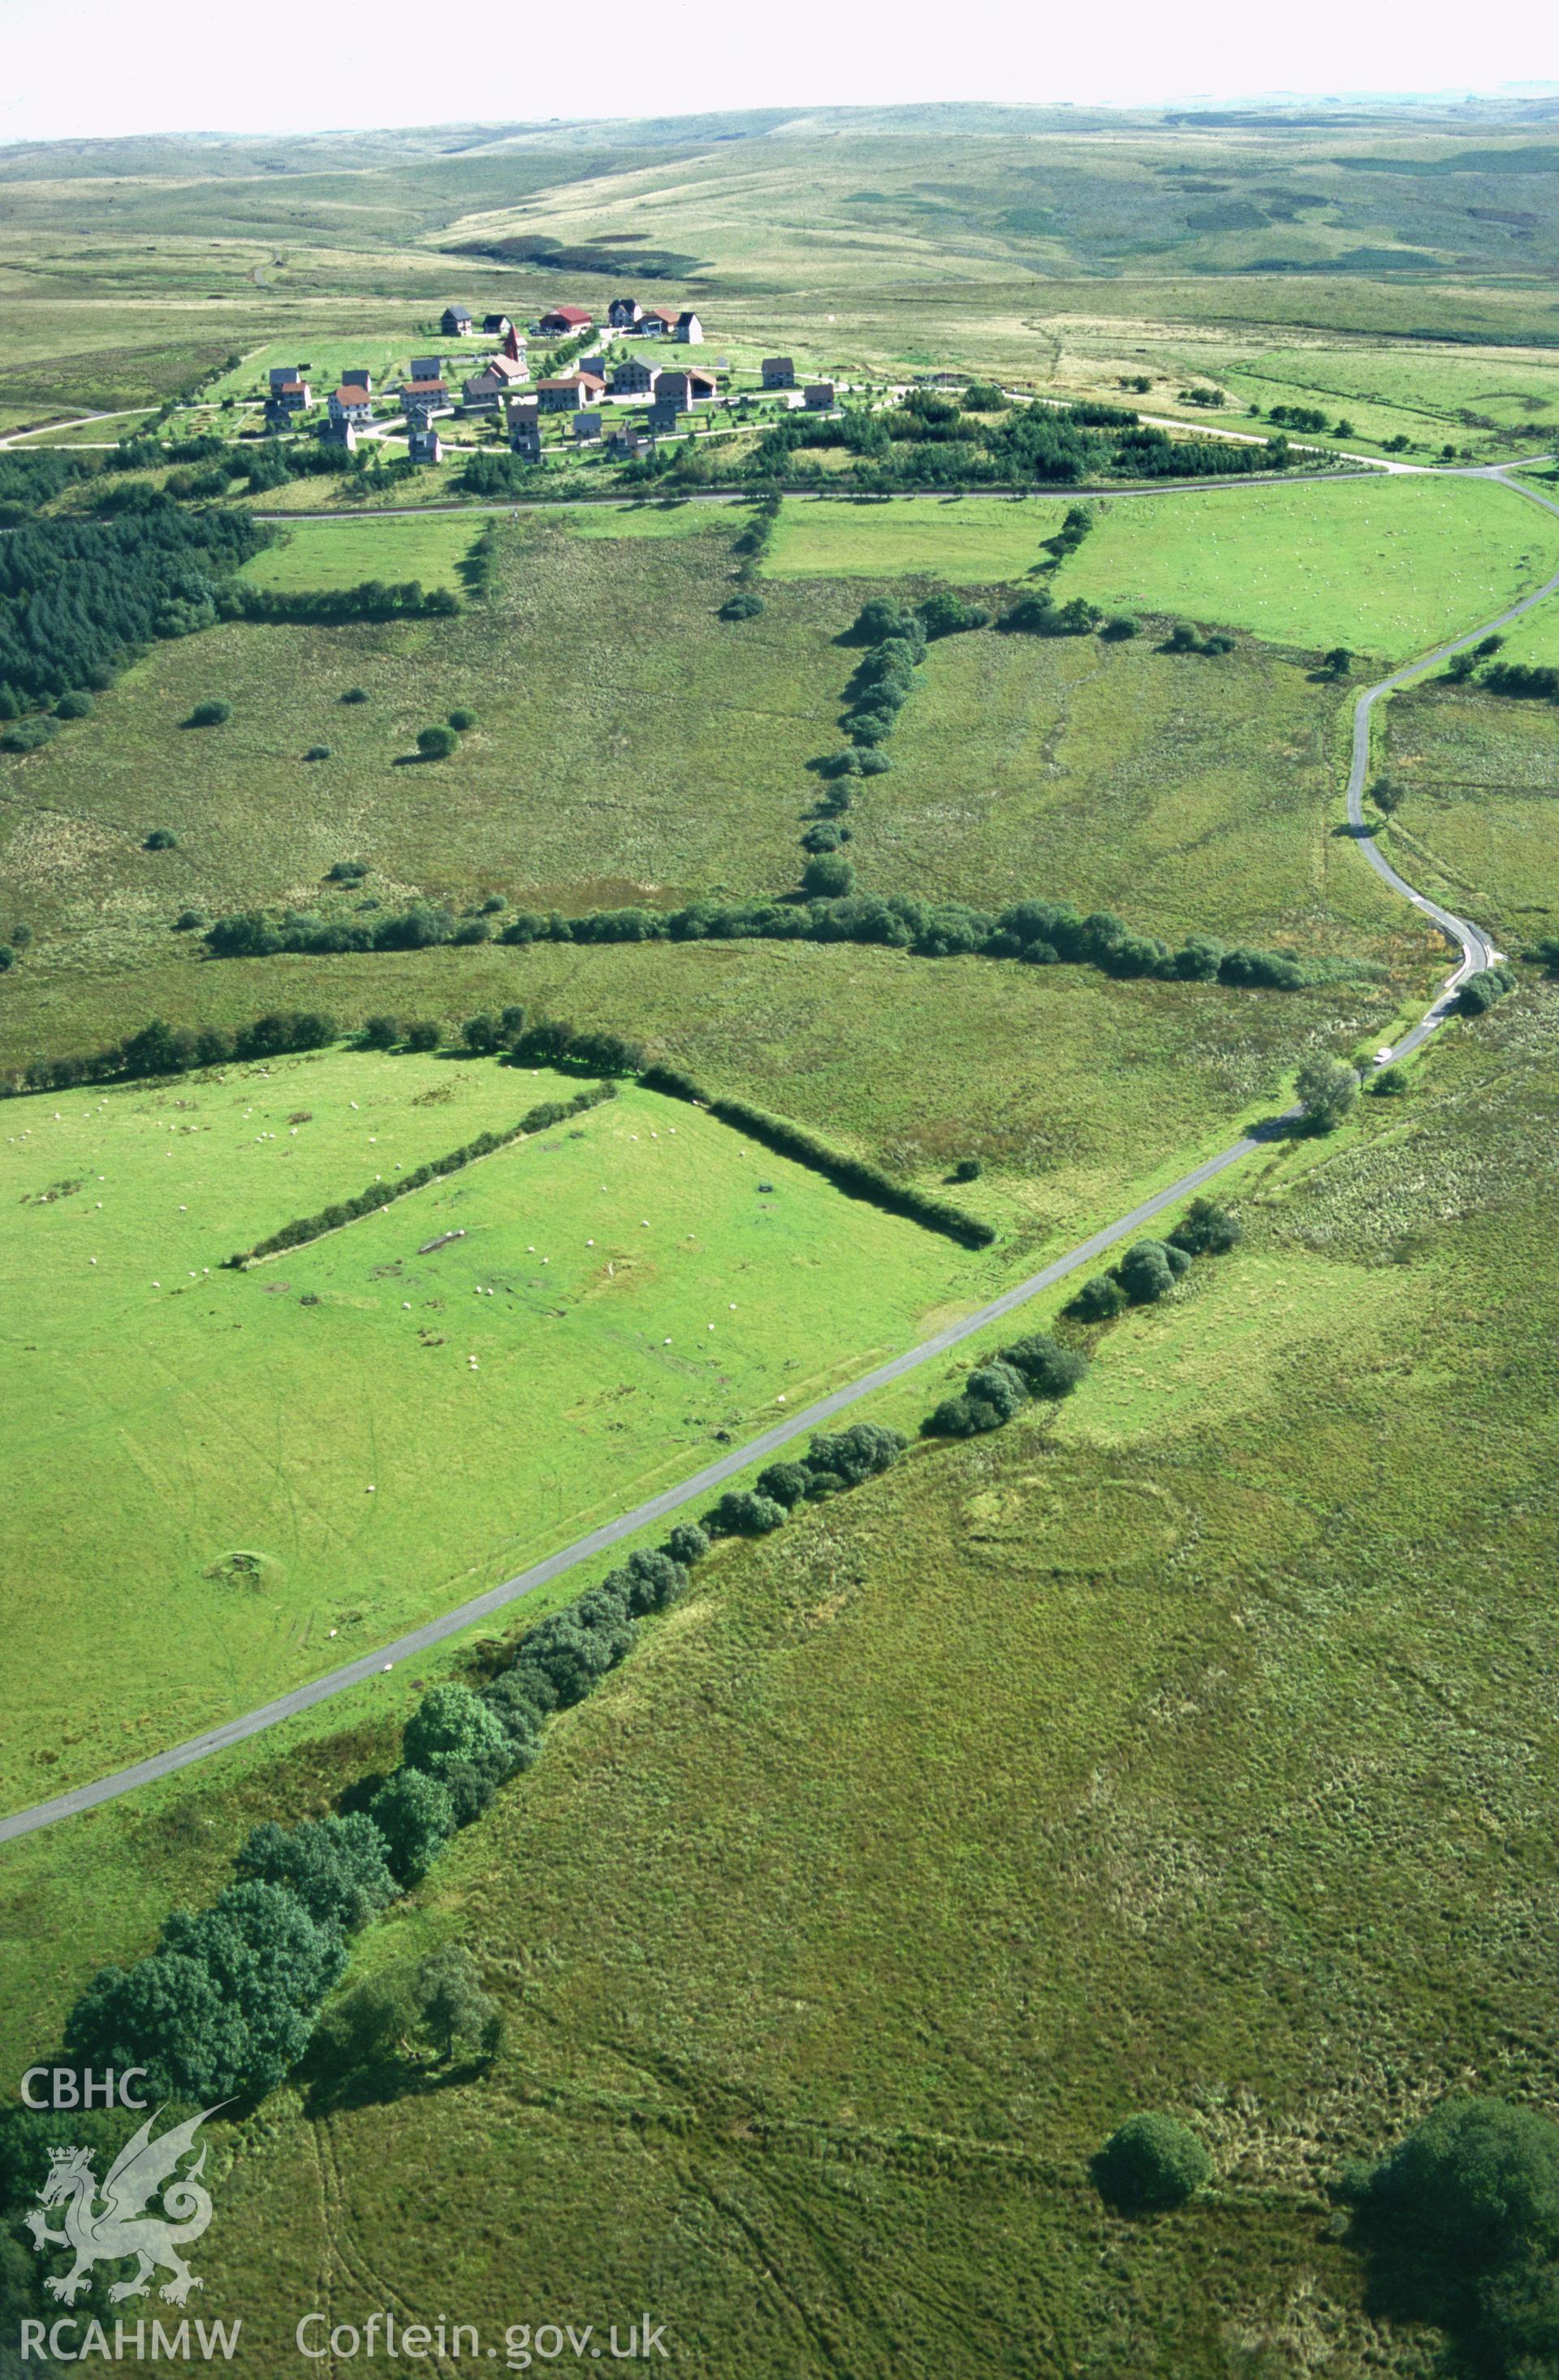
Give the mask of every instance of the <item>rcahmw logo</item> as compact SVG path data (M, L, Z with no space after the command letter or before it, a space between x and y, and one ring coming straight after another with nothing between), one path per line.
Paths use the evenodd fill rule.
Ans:
M100 2186L90 2148L53 2146L35 2205L24 2218L37 2253L68 2250L69 2268L43 2276L43 2290L67 2306L73 2306L99 2265L134 2265L107 2289L108 2301L116 2305L149 2296L158 2273L169 2275L159 2289L162 2301L180 2308L203 2283L189 2268L183 2252L209 2228L213 2201L203 2182L208 2146L195 2154L195 2135L216 2108L213 2107L152 2137L159 2110L148 2116L115 2158ZM189 2321L168 2329L161 2323L115 2321L112 2344L103 2323L73 2319L21 2322L20 2354L70 2362L91 2356L181 2359L231 2357L242 2325L196 2323L193 2351ZM139 2069L100 2078L36 2067L23 2078L22 2097L30 2107L142 2106L128 2087L140 2078ZM50 2213L59 2209L60 2228L51 2228ZM47 2080L46 2095L30 2087Z

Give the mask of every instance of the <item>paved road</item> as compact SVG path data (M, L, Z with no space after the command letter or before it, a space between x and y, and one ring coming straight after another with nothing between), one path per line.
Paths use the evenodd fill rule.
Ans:
M1242 1136L968 1317L765 1430L755 1439L526 1570L378 1649L218 1727L124 1769L0 1819L0 1842L11 1840L115 1799L291 1718L493 1617L505 1608L639 1531L711 1495L751 1464L830 1422L876 1391L934 1361L1085 1267L1276 1137L1299 1111L1293 1107L1253 1134ZM1365 838L1360 846L1378 874L1443 929L1460 950L1460 960L1428 1014L1386 1055L1400 1056L1419 1046L1444 1017L1463 983L1492 964L1497 954L1487 934L1417 892ZM1503 627L1559 589L1558 572L1544 586L1492 619L1436 649L1360 694L1356 706L1352 765L1347 786L1347 816L1358 825L1368 763L1370 716L1377 701L1420 672ZM1504 477L1505 466L1482 472L1558 516L1559 504Z

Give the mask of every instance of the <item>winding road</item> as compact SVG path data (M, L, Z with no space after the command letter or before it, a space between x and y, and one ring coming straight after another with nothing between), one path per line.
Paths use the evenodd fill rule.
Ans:
M765 1430L744 1445L525 1570L377 1649L243 1715L120 1770L0 1819L0 1842L16 1840L114 1800L293 1718L471 1628L617 1544L717 1490L758 1461L831 1422L871 1395L941 1357L1090 1263L1275 1138L1300 1111L1294 1108L1234 1142L968 1317ZM1461 953L1458 963L1425 1015L1380 1059L1399 1058L1421 1045L1452 1010L1463 984L1495 963L1500 955L1488 934L1411 887L1376 848L1372 837L1360 837L1360 849L1382 880L1441 929ZM1559 590L1559 573L1496 616L1432 650L1362 692L1356 701L1346 807L1349 822L1360 828L1372 713L1377 703L1423 672L1504 628ZM1559 504L1507 477L1514 465L1475 470L1559 517Z

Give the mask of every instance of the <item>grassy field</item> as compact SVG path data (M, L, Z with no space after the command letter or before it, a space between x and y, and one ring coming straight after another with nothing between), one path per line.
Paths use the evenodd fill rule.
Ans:
M1559 929L1559 779L1556 775L1556 720L1551 705L1495 697L1434 682L1393 702L1377 753L1377 767L1400 791L1399 806L1392 817L1388 844L1404 873L1497 928L1514 952Z
M289 591L345 589L375 579L396 583L415 578L426 589L445 588L458 591L462 582L459 566L480 530L481 523L459 516L435 515L424 519L393 518L336 523L302 521L286 529L282 540L244 565L242 576L258 586Z
M518 1116L557 1084L498 1065L339 1054L155 1087L8 1104L0 1206L10 1220L9 1358L29 1382L6 1435L18 1570L6 1608L18 1638L7 1664L5 1800L94 1774L248 1706L510 1572L752 1431L778 1397L807 1399L915 1336L944 1299L975 1299L991 1270L916 1226L879 1215L697 1113L638 1091L250 1274L219 1269L228 1249ZM420 1244L458 1227L464 1240L420 1258ZM91 1698L72 1683L90 1642ZM79 1500L82 1476L93 1479L91 1518Z
M1139 609L1247 629L1266 638L1318 650L1340 643L1396 662L1491 615L1551 574L1559 559L1559 532L1505 491L1476 480L1395 477L1299 485L1244 486L1102 500L1095 534L1062 565L1054 581L1058 599L1078 594L1107 609ZM786 506L764 568L774 577L930 573L967 585L1021 578L1042 561L1041 542L1059 525L1057 502L968 498L911 500L867 506L794 502Z
M1374 2152L1443 2088L1468 2082L1550 2104L1558 2091L1542 1955L1558 1742L1547 1684L1559 1647L1544 1586L1554 1520L1548 1247L1559 1215L1551 992L1446 1038L1405 1111L1379 1109L1311 1165L1245 1184L1246 1247L1103 1338L1090 1381L1057 1420L929 1452L758 1548L734 1548L396 1915L360 1942L356 1973L455 1937L472 1947L508 2018L503 2050L481 2078L282 2093L218 2143L219 2215L204 2245L208 2312L243 2313L250 2352L275 2360L306 2304L359 2322L392 2285L403 2319L453 2308L497 2337L509 2321L658 2319L695 2369L934 2374L1020 2357L1026 2372L1226 2380L1234 2344L1253 2370L1292 2368L1294 2341L1321 2340L1338 2380L1381 2371L1429 2380L1436 2340L1372 2318L1321 2190L1344 2156ZM70 1933L79 1846L22 1844L0 1863L33 2045L97 1958L145 1940L166 1897L210 1892L236 1832L267 1810L317 1807L333 1756L345 1773L384 1757L386 1728L366 1712L333 1746L298 1747L89 1821L114 1879L89 1941ZM1143 2104L1181 2113L1211 2144L1218 2182L1204 2203L1150 2227L1116 2223L1089 2192L1085 2160L1109 2127Z
M0 759L0 941L34 930L0 988L0 1062L290 1005L455 1020L509 1002L619 1032L933 1191L974 1157L960 1199L1000 1233L979 1257L848 1200L691 1111L637 1091L279 1262L224 1272L230 1247L519 1114L553 1082L477 1061L350 1053L5 1103L0 1228L10 1371L4 1807L33 1801L215 1720L457 1601L1057 1253L1286 1099L1299 1056L1378 1044L1446 963L1337 830L1350 698L1366 678L1496 612L1559 563L1559 525L1486 482L1382 479L1113 497L1059 572L1041 550L1071 497L785 504L756 619L721 623L744 513L689 504L504 523L491 597L448 620L327 629L228 625L156 647L42 751ZM978 1445L932 1446L759 1546L721 1546L681 1603L353 1958L356 1975L453 1938L475 1950L506 2032L484 2075L298 2076L213 2132L203 2315L244 2318L247 2362L282 2370L307 2304L481 2322L664 2322L673 2358L712 2380L1432 2380L1441 2345L1370 2302L1323 2186L1452 2086L1559 2107L1549 1944L1553 1886L1557 990L1528 977L1512 999L1434 1036L1402 1101L1370 1100L1336 1137L1275 1144L1232 1177L1244 1245L1102 1334L1078 1397ZM1535 453L1559 419L1548 102L1318 105L1293 122L953 107L233 141L28 144L0 154L0 424L259 388L270 361L395 372L454 298L524 321L559 299L697 303L715 363L783 351L856 381L966 371L1204 420L1185 389L1346 414L1360 443ZM1128 645L974 635L938 643L847 822L862 890L1101 904L1151 931L1294 943L1336 976L1294 996L816 945L473 946L375 957L206 963L180 912L504 897L545 910L789 887L855 656L839 639L868 593L1002 589L1043 583L1145 621ZM169 1906L210 1900L250 1825L313 1813L391 1761L411 1700L482 1648L463 1643L153 1789L0 1852L0 2058L30 2064L97 1965L147 1949ZM1554 927L1553 710L1434 685L1379 717L1376 764L1403 792L1382 847L1516 952ZM250 576L298 590L384 577L453 587L479 519L298 523ZM1128 2227L1102 2213L1085 2168L1103 2133L1140 2106L1185 2116L1214 2152L1216 2186L1180 2216ZM871 1407L907 1430L973 1358L970 1347ZM449 764L415 764L416 731L462 706L479 718ZM1174 617L1238 632L1221 662L1158 650ZM1510 637L1511 659L1559 659L1547 609ZM431 505L453 475L431 470L372 503ZM307 480L259 508L329 509L335 491ZM1362 656L1346 684L1310 674L1334 643ZM215 696L234 715L209 734L180 723Z
M25 976L66 1002L88 973L165 968L185 908L214 914L260 902L328 906L327 870L343 859L369 865L364 894L392 905L418 893L462 904L496 892L543 910L791 888L804 862L799 838L822 790L808 763L834 749L855 654L839 643L871 580L771 582L760 618L721 622L742 513L694 507L610 517L678 535L600 537L532 517L503 527L493 597L446 621L333 628L229 625L153 650L47 749L0 762L0 846L18 912L35 930ZM1098 902L1167 937L1197 926L1234 940L1290 933L1321 954L1385 959L1403 922L1351 852L1333 844L1344 695L1288 657L1254 646L1214 664L1162 654L1148 636L1127 648L982 635L937 644L895 738L893 772L864 788L849 820L862 888L1000 902L1028 894ZM438 520L301 525L250 567L286 586L432 575L433 552L451 563L471 523ZM451 762L414 765L417 730L467 704L479 719ZM186 730L194 705L217 694L233 703L233 720L216 731ZM20 975L6 990L13 1012L32 1003ZM177 850L143 849L155 829L177 835ZM1092 542L1117 534L1117 506Z

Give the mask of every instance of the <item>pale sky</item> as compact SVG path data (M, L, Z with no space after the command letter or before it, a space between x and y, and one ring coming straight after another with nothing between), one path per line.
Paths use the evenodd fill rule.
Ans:
M260 131L680 114L739 107L881 104L939 100L1130 104L1276 91L1484 91L1559 74L1555 13L1523 0L1496 12L1491 46L1471 38L1467 8L1438 0L1313 0L1300 10L1261 9L1247 0L1106 0L1084 6L999 0L961 10L942 0L686 1L674 12L637 0L583 0L549 8L498 0L454 13L421 0L376 0L365 10L329 0L298 0L280 10L241 12L200 0L155 0L142 10L117 0L0 0L0 141L176 130Z

